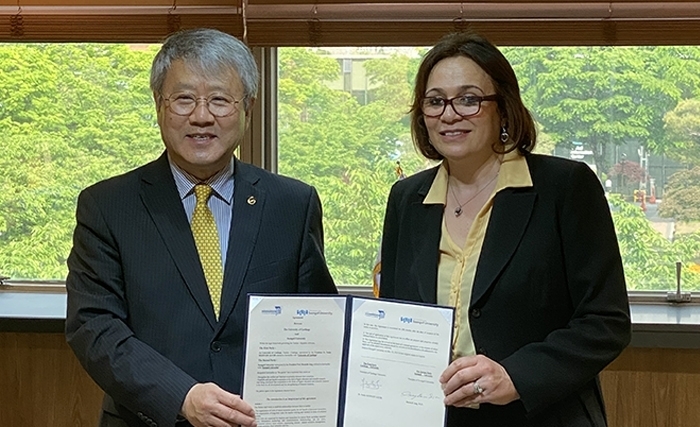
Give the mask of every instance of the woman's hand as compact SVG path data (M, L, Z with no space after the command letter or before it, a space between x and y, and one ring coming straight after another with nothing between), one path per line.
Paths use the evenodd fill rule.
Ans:
M444 402L446 406L467 407L482 403L489 403L497 405L504 405L521 398L504 367L496 362L482 355L477 355L458 358L450 364L442 374L440 379L445 397Z

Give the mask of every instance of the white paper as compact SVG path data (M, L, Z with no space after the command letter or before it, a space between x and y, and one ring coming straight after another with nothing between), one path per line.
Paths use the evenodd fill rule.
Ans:
M372 427L443 426L446 412L439 377L450 361L453 320L452 308L343 296L295 296L250 296L243 393L242 397L255 408L258 427L284 427L291 426L336 427L341 423L343 427ZM349 336L345 337L346 310L350 310ZM343 364L344 353L348 357Z
M443 426L446 412L443 402L444 396L438 379L450 362L453 311L447 308L372 300L354 299L349 345L344 422L344 427L370 427Z
M338 402L344 334L345 298L337 296L304 298L279 296L252 297L249 306L248 328L244 377L243 398L255 408L258 427L308 426L317 427L336 427L338 417Z

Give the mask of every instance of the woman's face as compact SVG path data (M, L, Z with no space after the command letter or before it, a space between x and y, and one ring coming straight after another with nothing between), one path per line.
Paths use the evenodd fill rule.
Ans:
M501 120L496 101L482 101L478 113L465 118L456 113L452 105L447 105L443 113L438 117L423 116L431 143L436 150L450 162L457 162L468 159L478 161L482 161L494 154L492 146L499 142ZM469 96L486 96L495 94L495 89L490 76L472 60L463 56L456 56L441 60L434 67L429 75L424 96L426 98L448 100L456 97Z

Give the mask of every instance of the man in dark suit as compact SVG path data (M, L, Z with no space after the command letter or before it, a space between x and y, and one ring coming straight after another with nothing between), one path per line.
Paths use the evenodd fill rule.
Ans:
M258 71L249 49L234 37L215 30L200 29L180 32L168 38L152 63L151 81L165 153L158 159L126 174L92 185L79 195L73 248L68 260L66 338L85 369L106 393L101 426L256 426L253 408L240 398L247 293L337 293L324 261L320 200L312 187L238 161L233 155L248 125L258 86Z

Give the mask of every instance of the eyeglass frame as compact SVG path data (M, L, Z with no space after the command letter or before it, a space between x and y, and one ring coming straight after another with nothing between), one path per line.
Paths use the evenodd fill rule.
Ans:
M181 117L188 117L195 111L201 100L206 102L207 111L215 117L220 118L229 117L235 114L238 109L238 104L245 99L237 100L234 96L218 94L205 97L197 97L193 95L185 93L174 93L167 97L160 95L160 99L164 102L165 107L169 109L174 114ZM179 96L182 95L187 95L186 97L194 100L195 102L190 112L185 114L178 113L173 110L170 105L173 101L171 98L175 95ZM218 115L213 113L210 108L211 100L216 97L229 98L233 100L231 103L233 107L230 113L223 115Z
M424 97L421 103L421 112L425 117L434 118L441 117L445 112L448 105L450 106L457 115L463 118L471 117L479 114L481 110L482 102L487 101L498 101L501 95L495 94L480 96L478 95L468 94L453 97L451 98L445 98L438 96ZM461 98L470 98L476 100L478 107L475 113L463 115L458 112L453 103L453 101ZM424 108L424 104L427 99L436 99L436 98L445 100L442 111L436 115L430 115L425 113Z

